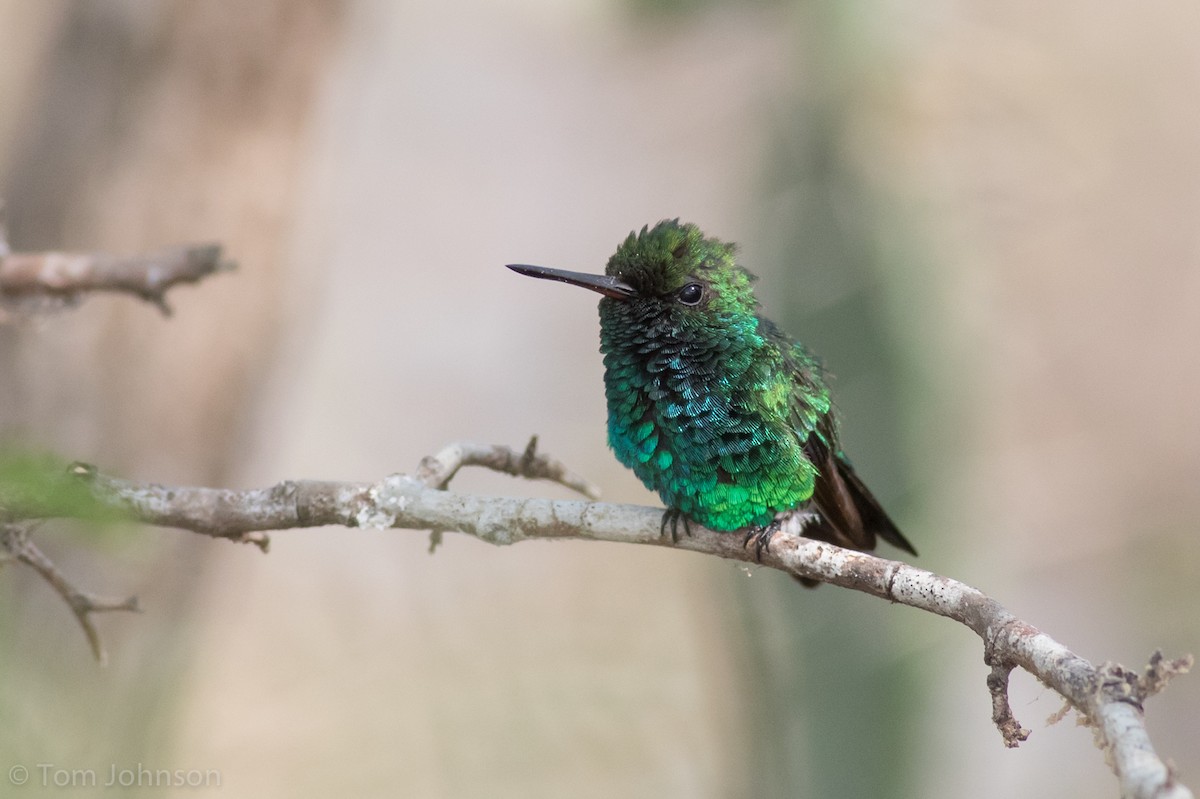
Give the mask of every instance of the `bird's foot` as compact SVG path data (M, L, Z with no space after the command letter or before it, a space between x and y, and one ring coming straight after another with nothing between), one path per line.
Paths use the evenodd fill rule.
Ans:
M743 543L744 547L754 544L756 562L761 562L761 554L765 550L769 551L770 540L776 532L780 532L781 524L776 520L765 526L755 525L747 528Z
M684 516L682 511L676 507L665 510L660 527L660 537L664 537L669 523L670 526L670 534L672 543L678 543L678 525L682 518L685 535L691 537L692 534L688 517Z

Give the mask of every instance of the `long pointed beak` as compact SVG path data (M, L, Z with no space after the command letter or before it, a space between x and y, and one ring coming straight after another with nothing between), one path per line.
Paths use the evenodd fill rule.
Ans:
M508 268L520 274L536 278L557 281L589 289L615 299L626 300L638 294L634 288L617 278L605 275L598 275L561 270L538 266L518 264L507 264Z

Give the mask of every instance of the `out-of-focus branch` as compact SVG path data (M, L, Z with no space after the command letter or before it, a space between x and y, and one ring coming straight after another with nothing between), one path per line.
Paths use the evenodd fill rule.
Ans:
M11 249L8 242L7 223L6 205L4 200L0 197L0 259L10 254Z
M6 243L0 245L0 298L7 306L32 307L47 300L76 304L87 293L102 291L125 292L139 297L155 305L166 316L172 312L166 300L167 291L180 283L194 283L214 273L234 269L234 263L221 259L221 246L214 244L184 245L146 254L127 256L115 256L102 253L29 252L10 252Z
M691 526L691 533L676 542L661 533L662 509L604 503L464 495L443 490L459 466L470 463L525 476L547 477L579 489L580 483L564 466L527 448L524 454L505 448L458 443L423 461L415 478L398 473L375 483L286 481L269 488L242 491L143 484L104 475L78 464L64 480L84 481L98 503L148 524L182 528L213 537L263 544L252 537L264 531L330 525L352 527L457 530L500 546L535 539L581 539L668 546L745 562L755 561L741 536ZM762 564L797 576L815 579L951 618L970 628L982 638L994 719L1007 746L1015 746L1029 736L1013 716L1008 697L1008 674L1021 667L1065 698L1090 726L1119 780L1122 796L1143 799L1193 799L1193 795L1156 753L1145 729L1142 702L1192 665L1191 656L1169 661L1156 651L1142 675L1111 663L1097 668L976 589L955 580L901 563L805 538L786 530L776 533L762 557ZM0 499L15 518L38 518L64 514L52 506L40 507L36 497Z
M29 539L27 525L20 523L0 524L0 547L8 559L15 560L32 568L58 593L69 606L83 630L95 657L102 665L106 662L107 656L91 617L93 613L117 611L136 612L140 610L136 596L120 599L101 597L80 590L63 575L49 558Z

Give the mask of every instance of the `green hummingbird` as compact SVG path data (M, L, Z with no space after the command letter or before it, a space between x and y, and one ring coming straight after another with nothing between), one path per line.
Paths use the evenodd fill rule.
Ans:
M758 557L785 520L798 518L805 536L864 551L873 549L878 537L914 555L915 551L851 467L839 445L835 413L820 361L763 315L752 289L753 275L736 262L734 246L704 235L698 227L675 219L631 233L608 261L604 276L515 264L508 267L523 275L567 283L599 292L600 349L604 356L608 441L617 458L666 504L662 531L670 521L673 539L680 516L689 534L688 520L718 531L745 531L747 544L754 540Z

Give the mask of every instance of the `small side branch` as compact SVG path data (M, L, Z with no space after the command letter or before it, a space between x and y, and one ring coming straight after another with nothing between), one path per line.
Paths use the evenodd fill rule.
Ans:
M991 673L987 676L987 684L991 696L993 709L992 718L1004 741L1006 747L1015 748L1028 739L1030 732L1017 721L1012 711L1008 693L1009 678L1014 667L1010 665L993 665Z
M436 455L424 458L419 465L416 474L417 478L432 488L444 490L462 466L479 466L514 476L530 479L545 479L562 485L592 499L600 498L600 487L566 467L561 461L537 452L538 437L533 435L522 453L504 445L484 445L471 442L457 442L446 447Z
M18 308L39 307L39 303L54 301L71 305L90 292L107 291L130 293L154 305L166 316L172 314L166 299L167 290L182 283L195 283L214 273L234 269L234 263L221 259L221 246L214 244L176 246L153 253L129 256L115 256L102 253L10 252L0 249L0 299L8 306Z
M350 527L457 530L496 545L537 539L599 540L672 547L744 562L755 563L755 552L742 545L743 537L692 526L690 535L675 541L661 534L662 509L593 502L522 499L461 494L442 490L461 466L472 464L523 476L549 478L587 491L588 486L556 462L537 454L532 443L521 455L506 448L457 443L422 461L415 478L396 473L375 483L285 481L269 488L240 491L144 484L107 476L78 463L60 479L88 487L97 504L148 524L180 528L215 537L254 542L263 531L330 525ZM1016 746L1030 734L1014 719L1008 697L1009 674L1019 667L1061 695L1097 733L1097 739L1121 784L1122 796L1143 799L1195 799L1155 751L1146 732L1142 702L1192 666L1191 656L1169 661L1156 652L1143 674L1110 665L1098 668L1004 608L999 602L964 583L905 564L779 531L762 554L761 564L797 576L837 585L956 620L975 632L983 641L993 716L1007 746ZM41 518L68 514L60 506L42 505L36 497L0 497L12 518Z
M57 592L68 605L83 630L95 658L103 665L108 658L91 617L94 613L118 611L136 612L140 610L136 595L123 599L102 597L80 590L63 575L49 558L30 540L25 526L18 523L0 524L0 545L10 558L31 567Z

